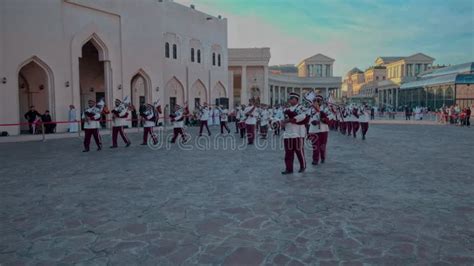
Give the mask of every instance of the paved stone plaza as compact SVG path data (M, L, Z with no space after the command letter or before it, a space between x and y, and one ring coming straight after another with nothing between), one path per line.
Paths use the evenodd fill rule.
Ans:
M308 166L307 173L288 176L280 176L283 165L283 152L273 147L253 147L237 150L207 147L205 141L199 142L201 148L185 151L176 147L154 151L138 144L140 135L132 135L133 147L113 150L106 148L100 152L81 153L81 140L77 138L39 142L10 143L0 144L0 182L1 203L0 226L0 265L49 265L78 263L84 265L178 265L182 264L271 265L421 265L474 265L474 130L450 126L376 125L371 127L366 141L331 133L327 163L319 167ZM106 136L104 140L107 147L110 139Z

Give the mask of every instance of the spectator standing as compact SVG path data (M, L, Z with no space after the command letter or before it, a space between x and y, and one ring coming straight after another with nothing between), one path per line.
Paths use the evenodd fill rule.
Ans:
M24 118L28 121L29 127L29 132L32 134L36 133L35 132L35 124L39 119L41 116L41 114L40 113L36 111L35 106L30 106L30 110L26 113L25 112Z
M78 128L77 113L74 105L70 105L68 115L69 127L68 131L71 133L76 132L78 132Z

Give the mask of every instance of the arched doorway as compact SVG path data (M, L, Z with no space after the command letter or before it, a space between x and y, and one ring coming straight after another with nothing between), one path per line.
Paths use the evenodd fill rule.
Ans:
M452 87L450 86L446 89L445 94L445 106L449 107L453 105L454 105L454 91Z
M181 82L175 77L174 77L166 84L164 94L165 96L164 105L165 118L169 117L170 112L174 109L176 105L180 105L183 106L184 104L184 88Z
M109 71L108 64L102 60L100 54L103 53L101 47L94 38L92 38L84 44L81 49L82 56L79 59L79 81L80 89L81 113L86 108L89 100L93 100L97 102L103 99L107 105L110 105L109 92L110 88L108 88L106 80L110 76ZM102 122L102 126L105 127L106 123ZM106 120L104 116L102 120Z
M229 104L225 88L224 87L219 81L214 87L211 94L211 103L213 104L226 106L224 107L228 108L228 104Z
M436 94L435 96L436 98L435 103L435 108L437 109L441 108L444 104L444 95L442 87L440 87L436 90Z
M150 80L147 74L142 71L139 71L131 80L131 103L137 108L142 105L146 103L151 103L153 102L150 95L151 91L150 92L151 88Z
M198 105L202 105L206 102L207 102L208 97L207 96L207 90L202 81L198 80L192 85L191 89L189 93L190 97L190 101L189 105L192 111L196 109Z
M54 93L53 85L54 83L51 69L42 61L38 57L33 57L21 65L18 73L19 99L19 120L22 124L28 122L25 117L25 115L30 109L30 107L34 106L35 110L41 114L43 114L48 110L53 117L54 115L54 102L52 98ZM20 133L28 132L29 127L27 124L20 126Z

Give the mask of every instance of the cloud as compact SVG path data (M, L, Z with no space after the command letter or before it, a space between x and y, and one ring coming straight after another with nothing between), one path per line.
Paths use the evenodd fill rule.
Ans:
M188 5L192 3L200 10L213 14L221 14L228 19L229 47L270 47L272 54L271 64L297 63L302 59L317 53L323 53L336 59L335 66L335 73L341 75L354 66L364 68L372 65L377 56L388 56L409 55L418 52L423 52L438 59L435 63L455 64L474 60L474 2L470 0L356 0L352 1L338 0L178 0L178 2Z

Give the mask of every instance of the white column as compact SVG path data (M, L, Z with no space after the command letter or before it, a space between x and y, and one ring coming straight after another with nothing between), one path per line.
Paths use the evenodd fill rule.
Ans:
M241 104L243 104L247 105L248 103L247 86L247 75L246 66L244 65L242 66L241 79Z
M267 104L271 104L270 100L269 91L268 74L268 66L264 66L264 96L263 103Z

